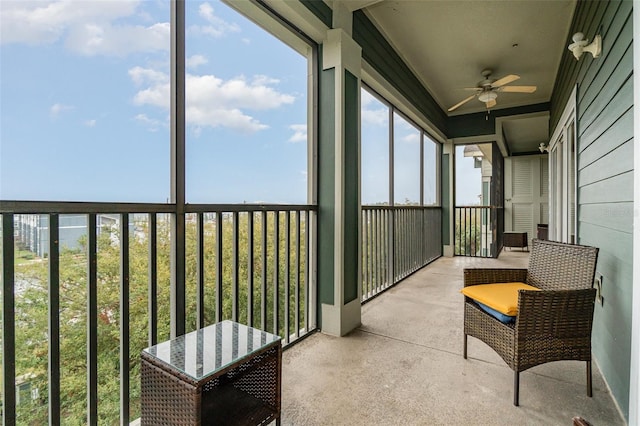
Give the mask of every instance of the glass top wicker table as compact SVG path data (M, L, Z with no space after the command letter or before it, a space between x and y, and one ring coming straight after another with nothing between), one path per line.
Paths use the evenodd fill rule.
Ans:
M281 366L282 350L281 337L231 321L223 321L145 349L141 352L141 425L264 425L275 421L279 426L281 411Z

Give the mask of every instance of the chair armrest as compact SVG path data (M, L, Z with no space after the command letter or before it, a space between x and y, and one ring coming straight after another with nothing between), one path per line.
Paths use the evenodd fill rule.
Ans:
M559 338L569 338L590 337L592 326L596 292L595 288L575 290L533 291L519 290L518 313L516 321L516 335L531 337L538 335L544 335Z
M527 273L527 269L503 268L464 268L464 287L475 285L495 283L522 282L526 282Z

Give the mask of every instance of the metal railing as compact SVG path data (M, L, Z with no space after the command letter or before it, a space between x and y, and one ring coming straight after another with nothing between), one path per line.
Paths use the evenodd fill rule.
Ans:
M400 206L362 206L362 302L367 301L442 255L442 211L440 207Z
M498 256L501 237L498 232L499 228L498 223L502 208L493 206L456 206L454 214L455 233L454 236L454 254L460 256L494 258Z
M59 424L61 418L96 425L99 419L111 422L119 411L121 424L139 416L139 353L144 348L169 338L172 305L171 270L175 252L171 229L175 206L168 204L76 203L3 201L0 205L2 242L2 337L3 415L6 420L29 424ZM316 329L315 306L314 251L311 247L317 207L305 205L187 205L183 230L185 245L185 276L176 278L185 282L186 313L185 328L190 331L224 319L230 319L281 335L285 346Z

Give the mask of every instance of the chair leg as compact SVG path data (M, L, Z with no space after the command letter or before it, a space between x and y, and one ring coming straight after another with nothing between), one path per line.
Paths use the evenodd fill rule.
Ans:
M514 406L519 406L519 372L515 371L517 372L514 372Z
M587 395L588 397L592 397L592 363L591 361L587 361Z
M464 334L463 341L463 358L466 359L467 359L467 334Z

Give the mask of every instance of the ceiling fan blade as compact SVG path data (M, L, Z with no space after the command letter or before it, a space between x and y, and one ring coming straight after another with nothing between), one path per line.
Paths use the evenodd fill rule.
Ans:
M537 86L504 86L499 89L499 91L503 92L520 93L533 93L537 90Z
M464 104L469 101L476 97L476 94L475 94L466 98L457 104L449 108L448 111L450 112L456 109Z
M480 92L484 89L482 88L476 87L472 88L468 87L470 88L465 88L462 90L469 91L475 91Z
M504 85L520 79L520 76L512 74L513 75L508 75L492 83L491 86L494 88L500 87Z
M494 107L497 103L495 99L493 99L489 101L485 102L487 109Z

